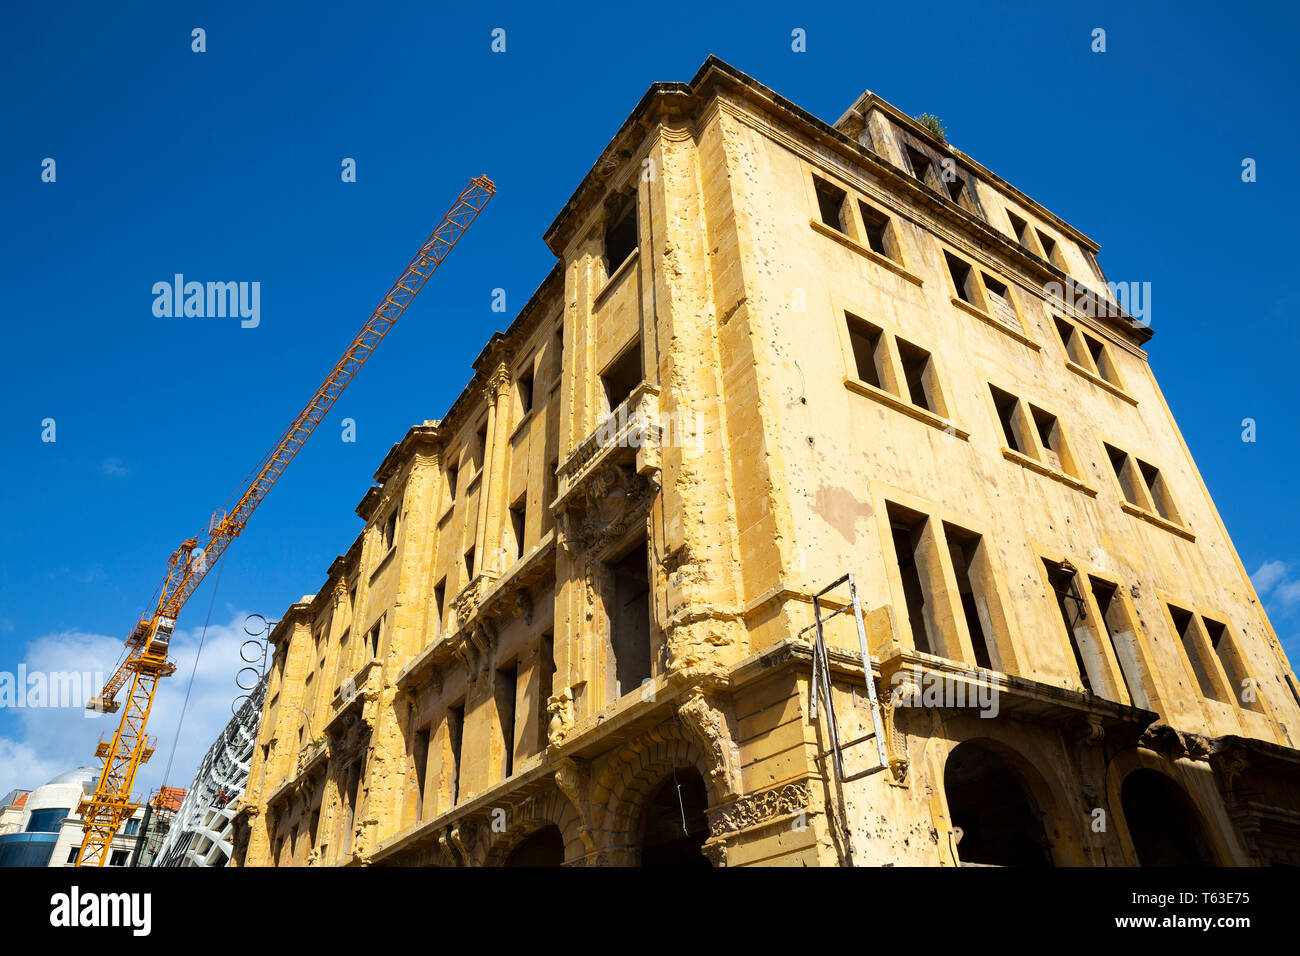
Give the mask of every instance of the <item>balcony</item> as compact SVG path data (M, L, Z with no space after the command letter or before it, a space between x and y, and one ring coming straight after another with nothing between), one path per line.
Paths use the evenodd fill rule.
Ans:
M558 493L554 506L561 509L576 489L584 485L591 476L610 464L634 457L636 474L647 476L657 472L660 466L662 431L660 425L659 386L643 381L560 463L557 473Z

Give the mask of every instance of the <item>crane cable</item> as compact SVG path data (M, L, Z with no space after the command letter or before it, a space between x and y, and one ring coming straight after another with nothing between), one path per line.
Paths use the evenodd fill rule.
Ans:
M202 631L199 645L195 657L182 708L178 721L176 733L167 765L162 778L161 786L166 786L166 782L169 777L178 745L180 735L196 675L198 665L206 639L206 635L220 582L224 552L218 559L213 591Z

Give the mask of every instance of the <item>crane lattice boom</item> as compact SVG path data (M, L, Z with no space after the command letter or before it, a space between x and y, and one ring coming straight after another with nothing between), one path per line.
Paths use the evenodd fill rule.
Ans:
M186 540L170 557L153 612L142 617L125 640L126 657L87 709L113 713L120 707L115 698L125 685L130 685L120 723L110 742L101 740L95 753L104 762L93 796L80 802L84 833L77 866L105 865L114 834L139 806L130 794L140 765L150 758L154 749L145 732L158 680L175 672L175 664L166 654L180 610L246 523L287 466L371 354L495 193L495 185L485 176L471 180L305 406L231 500L235 504L227 511L215 514L203 534Z

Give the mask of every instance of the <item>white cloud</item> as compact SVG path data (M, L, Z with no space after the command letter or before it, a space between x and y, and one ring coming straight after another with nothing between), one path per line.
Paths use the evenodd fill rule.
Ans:
M17 709L8 712L17 723L8 737L0 736L0 795L12 788L34 789L59 773L82 766L100 766L93 754L99 738L110 738L122 714L88 716L81 701L78 706ZM231 612L228 624L209 626L167 785L188 787L201 759L232 715L231 702L242 693L235 684L236 673L245 665L238 650L247 637L241 629L246 614ZM175 674L160 681L146 732L156 739L154 757L140 769L135 785L136 795L144 799L163 782L163 775L171 754L202 628L200 624L189 630L177 630L171 644L171 655L178 665ZM108 678L124 651L121 639L73 630L43 636L27 644L24 662L28 673L95 671ZM19 661L0 661L0 670L17 673ZM126 687L118 695L118 703L125 703Z
M1278 582L1283 580L1287 577L1288 565L1280 561L1267 561L1250 577L1257 592L1262 596L1273 588Z
M125 477L130 473L130 469L124 465L120 459L116 458L111 458L103 461L101 468L104 474L113 477Z

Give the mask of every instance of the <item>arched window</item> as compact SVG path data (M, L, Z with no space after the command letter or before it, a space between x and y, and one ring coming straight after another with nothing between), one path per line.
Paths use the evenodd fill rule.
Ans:
M667 777L655 791L643 809L639 831L641 836L641 866L647 867L711 866L702 851L703 842L710 836L705 810L708 802L704 780L694 768L679 768Z
M974 742L959 744L949 755L945 765L944 786L952 824L962 831L956 851L961 863L998 866L1052 866L1051 844L1046 835L1041 818L1020 780L1004 758L991 749Z
M1212 864L1212 858L1203 834L1199 818L1189 799L1182 789L1162 773L1149 769L1138 769L1126 776L1121 789L1121 802L1126 824L1141 866L1147 867L1170 866L1207 866Z
M562 834L556 825L547 825L527 837L508 854L503 865L507 867L557 867L563 865L565 852Z

